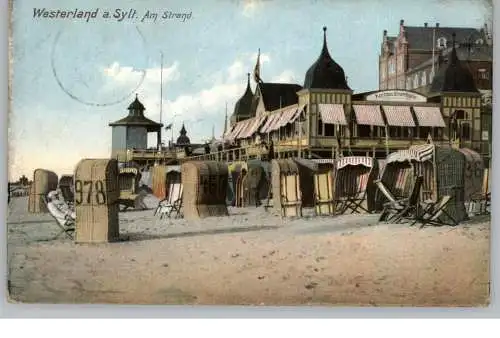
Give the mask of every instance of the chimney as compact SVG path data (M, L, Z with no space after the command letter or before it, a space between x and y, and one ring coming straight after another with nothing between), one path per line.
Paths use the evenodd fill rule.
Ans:
M402 18L400 21L400 26L403 26L404 25L404 21Z
M384 37L387 36L387 30L383 30L383 35Z
M426 21L424 24L425 29L426 28L428 27L428 23Z
M436 28L439 28L439 23L436 23Z

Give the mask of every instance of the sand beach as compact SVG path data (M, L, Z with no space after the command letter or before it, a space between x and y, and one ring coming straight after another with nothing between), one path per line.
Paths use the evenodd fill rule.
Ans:
M421 229L403 224L378 224L378 214L316 217L306 208L303 219L281 219L273 209L267 212L262 208L229 208L230 217L211 217L196 222L182 219L161 219L153 216L153 210L120 212L120 233L130 241L95 245L80 245L62 237L54 239L59 229L49 214L28 214L26 197L18 197L11 200L8 218L8 258L10 301L32 303L103 303L148 304L273 305L451 306L484 306L488 304L489 294L490 219L477 217L456 227L429 227ZM158 201L149 195L145 201L152 208Z

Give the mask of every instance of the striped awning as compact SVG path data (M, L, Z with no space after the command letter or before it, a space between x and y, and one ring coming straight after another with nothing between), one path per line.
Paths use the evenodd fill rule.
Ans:
M273 131L279 128L279 125L283 114L282 113L278 113L274 115L274 119L271 122L267 130L267 132Z
M295 108L291 108L284 111L283 115L280 120L279 125L279 127L282 127L286 125L291 122L292 117L296 114L297 110L297 108L293 107Z
M253 125L256 121L257 118L250 118L252 119L245 120L245 125L244 129L240 132L239 137L240 138L246 138L250 136L249 133L250 132Z
M234 139L238 138L239 135L245 126L245 122L247 121L240 121L235 128L234 132L231 136L231 139Z
M247 131L245 137L251 137L259 128L265 118L265 116L259 116L254 118L253 119L253 120L250 125L250 126Z
M387 163L398 162L410 161L414 161L423 162L432 159L434 151L434 144L426 144L424 145L420 145L412 146L408 149L401 150L390 154L387 157Z
M426 127L445 127L445 123L440 110L439 107L422 107L414 106L413 108L415 112L419 126Z
M307 104L304 104L300 106L299 107L295 112L295 113L291 118L289 122L290 123L296 122L295 121L300 115L303 111L306 105Z
M269 132L269 127L274 123L275 119L279 117L279 115L275 114L274 115L270 115L266 116L268 117L266 122L263 127L262 127L260 131L261 133L265 133Z
M254 122L253 119L249 119L242 121L243 125L240 131L237 136L237 138L241 139L247 137L247 133L253 122Z
M368 167L373 167L373 160L371 157L359 156L350 156L346 157L338 158L337 163L337 169L340 169L348 165L356 166L361 165Z
M323 124L324 123L330 124L347 125L343 105L341 104L318 104L318 107Z
M415 123L412 115L410 110L410 106L383 106L383 110L384 110L388 126L415 127Z
M357 123L359 125L385 126L384 119L383 119L381 110L379 105L353 105Z

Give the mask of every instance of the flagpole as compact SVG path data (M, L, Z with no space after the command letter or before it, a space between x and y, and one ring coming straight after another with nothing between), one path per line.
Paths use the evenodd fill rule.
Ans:
M164 53L160 52L161 56L161 63L160 82L160 125L162 122L162 108L163 90L163 54ZM159 146L161 147L162 138L161 131L161 127L160 130L160 144Z
M431 73L433 76L434 78L435 74L435 27L433 27L433 36L432 47L432 64Z

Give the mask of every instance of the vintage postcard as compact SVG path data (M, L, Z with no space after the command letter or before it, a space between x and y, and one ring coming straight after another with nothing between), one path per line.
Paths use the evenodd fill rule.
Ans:
M134 304L392 306L488 306L490 297L490 198L493 47L491 2L450 0L395 1L303 0L232 1L88 0L15 0L11 2L8 214L7 218L9 302L19 303L97 303Z

